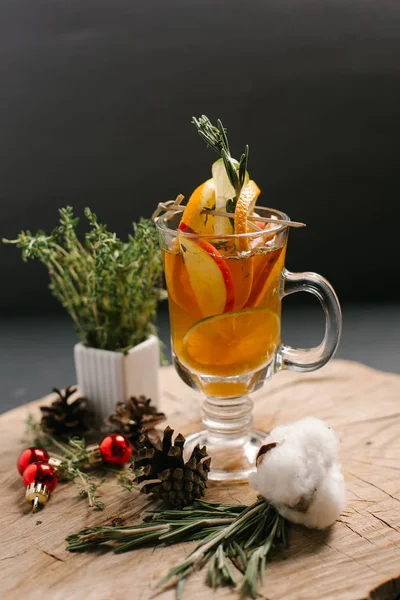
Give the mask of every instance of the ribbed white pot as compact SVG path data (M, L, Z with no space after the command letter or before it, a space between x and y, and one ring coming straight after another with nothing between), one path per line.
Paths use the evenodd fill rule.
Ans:
M151 335L148 339L133 348L126 355L117 352L87 347L80 343L76 344L74 348L75 367L78 387L83 395L88 399L90 408L94 411L99 424L114 411L116 402L125 401L132 396L144 395L151 398L153 405L158 406L160 397L158 372L160 363L159 339L155 336Z

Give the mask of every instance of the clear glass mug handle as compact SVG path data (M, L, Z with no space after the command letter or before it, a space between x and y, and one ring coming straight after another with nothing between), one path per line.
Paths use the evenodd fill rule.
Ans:
M276 358L275 369L277 371L288 369L300 372L307 372L317 370L326 364L333 356L338 346L341 334L342 318L340 305L334 289L328 281L318 274L311 272L293 273L285 269L282 274L280 294L281 298L296 292L308 292L318 297L325 314L325 334L321 343L314 348L300 349L283 344L279 347Z

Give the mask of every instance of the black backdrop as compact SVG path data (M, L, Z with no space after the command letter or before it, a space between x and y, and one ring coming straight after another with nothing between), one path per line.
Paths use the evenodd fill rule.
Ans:
M263 190L262 203L285 210L294 219L307 221L308 229L291 233L287 267L296 270L316 270L330 278L342 300L397 300L399 202L400 10L399 0L145 0L59 0L53 1L1 0L0 7L0 234L9 237L21 229L53 228L59 207L70 203L80 215L87 204L122 237L140 215L149 216L158 201L173 198L179 191L188 196L194 187L209 176L213 154L197 136L189 118L202 112L225 121L236 154L250 143L250 173ZM46 288L47 275L38 264L24 265L16 248L0 247L1 311L48 311L57 307Z

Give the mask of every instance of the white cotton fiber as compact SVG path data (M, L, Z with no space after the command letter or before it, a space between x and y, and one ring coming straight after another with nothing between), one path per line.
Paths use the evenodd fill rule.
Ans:
M317 488L310 504L305 512L294 510L283 504L279 505L278 509L282 516L295 523L299 523L311 528L324 529L330 526L339 516L345 505L345 495L344 480L338 464L334 464L330 469Z
M311 416L296 422L276 427L264 440L257 463L257 471L249 476L249 484L274 505L283 516L294 522L303 524L309 527L324 528L332 524L339 515L344 506L345 500L344 482L338 461L338 441L335 432L322 421ZM269 446L267 452L263 454L263 446Z

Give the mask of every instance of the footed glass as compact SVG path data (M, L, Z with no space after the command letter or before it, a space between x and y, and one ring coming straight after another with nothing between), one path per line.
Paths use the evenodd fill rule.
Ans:
M268 377L285 368L305 372L317 370L327 363L334 354L339 342L341 330L341 309L334 290L328 281L318 274L310 272L293 273L284 268L289 227L280 221L289 219L285 214L273 209L257 207L257 215L275 220L266 226L251 233L225 235L188 233L178 230L181 214L167 212L156 220L163 257L169 304L173 360L176 370L185 383L202 393L204 398L202 406L205 429L188 437L185 447L188 454L197 443L206 446L212 458L210 479L222 481L244 481L255 467L255 457L265 433L252 429L252 402L248 394L260 388ZM298 350L281 342L281 302L283 297L304 290L317 296L325 313L325 336L318 347Z

